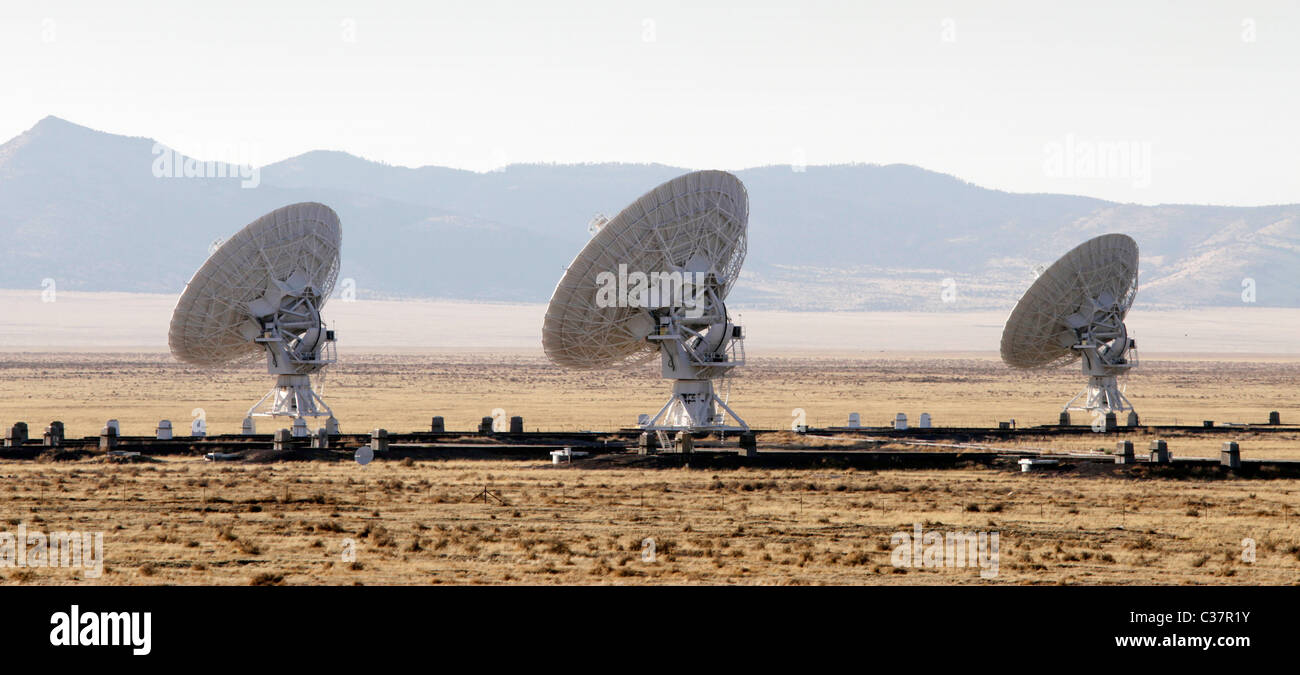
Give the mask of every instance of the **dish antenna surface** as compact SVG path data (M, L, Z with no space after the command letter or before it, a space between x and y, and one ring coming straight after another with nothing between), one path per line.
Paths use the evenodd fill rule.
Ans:
M174 311L168 336L171 353L182 362L211 367L250 362L265 353L269 372L276 376L276 386L248 411L248 415L298 418L332 416L332 411L312 388L310 377L335 361L334 333L325 326L320 313L332 290L338 273L341 242L341 223L335 211L320 203L302 203L285 206L259 218L222 243L190 280Z
M639 425L648 430L748 430L748 425L716 394L713 382L744 362L743 331L729 318L724 301L737 279L746 253L748 198L743 184L734 175L721 171L701 171L680 176L651 190L600 227L567 269L554 291L546 313L542 333L544 351L554 364L579 369L621 368L660 355L662 376L673 381L672 396L658 413Z
M1117 379L1138 365L1136 343L1129 335L1124 320L1135 299L1138 287L1138 245L1132 238L1123 234L1105 234L1078 245L1041 273L1021 298L1007 320L1001 340L1002 361L1015 368L1028 369L1056 367L1080 358L1083 372L1089 379L1087 388L1064 405L1064 410L1082 410L1095 413L1119 413L1133 410Z

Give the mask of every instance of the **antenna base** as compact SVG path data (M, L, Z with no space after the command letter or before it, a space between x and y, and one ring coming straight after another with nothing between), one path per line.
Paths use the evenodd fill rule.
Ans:
M1135 410L1121 389L1116 375L1102 375L1100 376L1090 376L1088 386L1065 405L1063 411L1067 412L1073 410L1084 411L1092 413L1121 413Z
M716 394L711 380L684 380L674 380L672 396L659 412L642 427L649 431L749 431L749 425L725 404Z
M312 388L309 376L300 374L279 374L277 378L276 386L258 401L248 412L248 417L288 417L292 418L317 417L333 417L332 411Z

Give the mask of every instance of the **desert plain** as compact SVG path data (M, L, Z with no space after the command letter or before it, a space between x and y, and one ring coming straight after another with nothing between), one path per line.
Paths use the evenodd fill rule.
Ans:
M1300 481L1292 479L1164 478L1141 474L1031 473L988 467L901 470L706 468L615 462L431 459L397 451L362 467L350 461L210 463L197 456L170 455L117 464L102 456L69 461L0 459L0 530L103 532L104 573L64 568L0 568L0 584L1282 584L1300 583ZM878 350L852 342L855 325L837 326L822 344L752 344L748 362L726 385L730 403L754 428L787 429L798 420L815 427L843 425L854 411L869 426L928 411L938 426L988 427L1014 418L1019 428L1050 423L1084 381L1075 368L1029 373L1006 369L990 346L989 316L971 319L978 342L937 342L928 316L923 326ZM423 430L439 414L451 430L470 430L495 411L524 417L526 430L605 430L632 425L639 413L654 413L668 394L654 361L615 371L567 371L550 364L535 345L536 326L517 324L519 311L538 320L536 306L496 313L487 336L448 336L440 349L404 344L340 344L340 360L325 377L323 391L346 432ZM184 431L195 414L205 417L210 433L231 433L272 382L258 363L206 370L174 362L159 339L125 329L96 344L82 341L74 325L43 342L24 325L0 325L16 346L0 353L0 427L24 420L36 434L52 420L64 421L69 436L92 436L112 417L127 435L149 435L162 418ZM1244 325L1220 350L1148 351L1126 387L1147 424L1262 423L1276 410L1286 424L1300 420L1300 354L1273 336L1279 314ZM999 569L900 567L891 562L894 536L923 531L999 533ZM1008 448L1068 451L1106 450L1125 437L1142 449L1157 432L1137 431L1123 435L1023 436L1005 443ZM1300 460L1300 433L1262 433L1244 427L1235 435L1246 458ZM1216 456L1225 435L1165 433L1175 456ZM121 312L157 321L161 300L128 298ZM434 340L441 318L420 325ZM1170 340L1168 347L1184 349L1202 342ZM840 324L841 316L809 319Z
M93 579L76 569L0 569L3 583L182 584L1288 584L1300 581L1300 480L1181 480L1112 476L1026 474L977 466L947 470L711 469L507 460L417 459L395 452L363 467L351 462L209 463L196 456L168 455L137 463L0 459L0 529L104 532L105 573ZM427 429L431 415L444 415L449 429L469 430L496 408L524 417L527 430L607 429L627 425L665 395L653 363L622 372L567 372L549 365L539 353L449 353L353 354L329 374L324 391L346 431ZM989 355L892 354L883 357L755 356L731 385L731 402L758 428L787 428L800 408L810 425L841 424L856 411L867 424L883 424L897 412L930 412L941 426L985 426L1014 417L1022 426L1049 422L1078 385L1078 374L1061 372L1033 378L1008 371ZM174 363L163 352L88 354L0 354L0 422L64 420L69 436L94 435L109 416L119 420L125 434L150 434L158 419L171 418L183 430L192 411L202 408L213 433L235 432L245 410L269 383L256 365L204 371ZM1263 361L1149 360L1128 387L1149 422L1261 422L1275 409L1288 421L1300 414L1289 398L1300 362L1278 357ZM893 535L925 531L1000 533L997 576L981 577L979 568L905 568L892 565ZM1259 433L1243 429L1236 437L1246 457L1300 459L1300 433ZM1026 436L1008 446L1066 451L1113 448L1115 435ZM1165 436L1177 455L1215 456L1224 436ZM1149 433L1125 434L1143 449ZM1248 539L1254 562L1242 559Z

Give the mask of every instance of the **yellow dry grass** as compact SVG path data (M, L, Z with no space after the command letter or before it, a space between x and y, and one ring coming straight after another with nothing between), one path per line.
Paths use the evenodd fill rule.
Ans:
M365 432L377 428L399 431L428 430L431 416L444 415L448 429L471 430L495 410L524 417L526 430L608 429L634 425L638 413L655 413L668 397L669 385L659 377L657 361L626 371L570 371L552 365L537 351L476 354L464 352L387 354L348 354L326 376L324 393L346 432ZM730 403L754 428L787 429L800 413L813 426L845 425L850 412L859 412L864 425L886 425L901 411L915 423L921 412L930 412L937 426L990 426L1014 418L1020 426L1056 423L1060 407L1085 384L1076 367L1031 373L1008 370L995 356L883 355L876 357L769 356L752 359L730 382ZM109 418L119 419L124 435L151 435L159 419L170 419L180 434L187 429L194 409L204 410L210 433L237 433L246 411L274 382L261 365L205 370L177 363L168 355L154 352L99 354L0 354L0 426L25 420L35 437L51 419L64 421L69 436L94 436ZM1128 392L1146 423L1265 422L1269 411L1280 411L1285 422L1300 422L1300 359L1266 360L1147 360L1129 380ZM1244 438L1246 457L1300 457L1295 437ZM1174 451L1183 456L1216 456L1223 437L1180 439ZM1085 437L1060 442L1070 449L1097 447L1097 439ZM259 431L270 433L270 423L263 421Z
M1029 474L987 469L932 471L729 470L554 467L541 461L377 461L364 469L350 462L231 465L177 457L139 464L0 460L2 529L103 531L108 571L97 580L67 569L0 570L4 583L207 584L645 583L662 584L945 584L994 583L1289 584L1300 580L1297 480L1179 481ZM348 431L426 429L431 415L444 415L450 428L469 429L496 407L525 417L527 429L605 428L631 423L638 412L653 412L668 390L652 364L630 372L569 372L551 366L535 352L352 355L329 376L326 394ZM898 412L930 412L938 425L986 425L1013 417L1023 424L1054 422L1059 405L1083 383L1073 370L1033 375L1011 372L990 357L883 356L879 358L757 357L732 384L732 403L757 427L788 428L793 408L803 408L811 425L841 424L856 410L867 424L881 424ZM162 353L102 355L12 354L0 355L0 423L27 420L34 434L51 419L63 420L70 436L93 435L108 417L118 418L127 434L148 434L161 417L185 426L192 408L204 408L213 432L235 432L246 409L270 383L257 366L206 372L176 364ZM1149 422L1262 421L1274 409L1287 421L1300 419L1294 393L1300 362L1274 361L1147 361L1128 389ZM927 530L1000 532L1000 570L995 580L981 580L976 569L897 569L890 564L890 534L910 531L917 522ZM1240 435L1245 457L1300 457L1296 433ZM1113 448L1114 437L1085 436L1020 438L1012 444L1060 451ZM1224 436L1164 434L1178 455L1214 455ZM1256 562L1241 561L1244 538L1257 542ZM487 485L507 503L473 501ZM645 539L656 541L656 560L641 559ZM346 539L355 544L356 562L342 558ZM1132 434L1141 450L1148 438Z
M513 461L377 461L364 468L348 463L299 462L257 466L212 464L193 459L119 465L90 460L59 462L0 462L7 489L0 503L8 520L3 529L103 531L107 569L99 580L70 569L1 570L5 583L196 584L975 584L1293 584L1300 580L1300 527L1295 506L1300 480L1188 482L1052 476L986 469L936 471L595 469ZM915 524L937 532L999 532L1000 562L996 578L981 579L978 568L902 569L891 565L892 533L912 533ZM1255 562L1242 561L1243 539L1256 540ZM486 487L505 502L475 500ZM647 538L655 540L655 559L643 558Z

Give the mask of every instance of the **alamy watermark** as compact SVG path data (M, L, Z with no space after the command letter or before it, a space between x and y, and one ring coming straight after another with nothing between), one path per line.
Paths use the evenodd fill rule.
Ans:
M42 289L41 294L41 301L44 303L54 303L57 299L57 284L55 278L43 278L41 284Z
M1146 188L1151 185L1152 173L1152 145L1151 141L1121 140L1104 141L1095 139L1078 138L1072 133L1059 140L1050 141L1044 145L1044 156L1043 167L1045 175L1055 178L1068 178L1128 180L1134 188Z
M891 535L890 544L893 548L890 559L893 566L903 568L979 568L979 577L987 579L998 577L1000 558L1000 533L983 531L977 532L942 532L934 530L924 531L920 523L915 523L912 532L896 532Z
M956 23L954 19L950 17L944 17L940 23L940 41L944 43L955 43L957 40L956 27Z
M247 159L252 155L243 148L234 148L241 161L230 163L211 160L205 161L186 156L160 143L154 143L152 147L152 175L157 178L240 178L240 188L257 188L260 184L260 169Z
M626 307L653 309L672 307L684 308L687 318L703 317L705 285L708 273L675 271L669 272L629 272L626 264L620 264L617 272L604 271L597 274L596 305L601 308Z
M103 533L70 531L46 533L28 530L25 524L18 524L16 533L0 532L0 568L77 568L85 570L85 578L98 579L103 573Z
M131 647L133 655L148 655L151 651L151 634L152 612L140 612L82 611L76 604L70 606L69 611L53 613L50 618L51 629L49 639L51 646L122 646Z
M357 284L354 278L349 277L341 280L339 287L339 297L342 302L355 302L357 299Z

